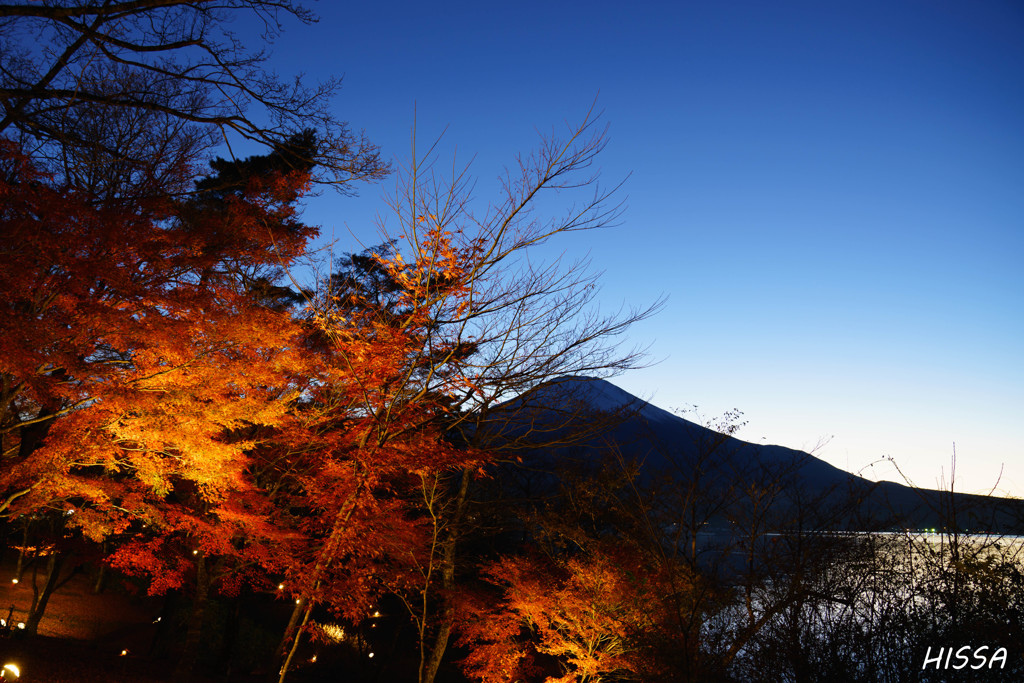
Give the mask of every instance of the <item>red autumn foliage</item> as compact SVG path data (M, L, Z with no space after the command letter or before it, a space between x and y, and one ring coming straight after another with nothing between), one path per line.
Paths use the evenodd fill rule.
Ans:
M67 520L94 541L117 535L122 545L114 559L116 565L161 576L156 591L180 583L179 560L162 552L163 566L153 566L152 546L175 537L180 545L214 554L250 553L249 562L270 563L266 543L281 533L267 523L269 509L249 475L253 428L281 424L289 410L290 380L306 363L297 351L301 329L288 313L263 305L246 282L262 270L289 264L314 232L294 219L293 203L306 182L306 173L274 174L254 178L214 197L205 192L182 204L165 199L137 204L131 211L95 203L85 193L51 186L9 142L0 147L0 220L6 239L0 247L0 300L5 309L0 326L0 422L6 455L0 474L0 511L19 512L58 508L76 512Z

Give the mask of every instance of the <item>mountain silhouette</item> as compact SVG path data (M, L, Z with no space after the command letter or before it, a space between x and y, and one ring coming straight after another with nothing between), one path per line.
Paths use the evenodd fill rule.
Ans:
M780 446L750 443L680 417L643 400L600 378L562 377L540 385L494 409L480 425L480 443L513 454L531 471L549 473L548 485L554 486L568 468L593 473L623 473L642 486L690 490L708 500L738 494L754 506L766 500L789 516L802 505L801 514L813 508L816 513L808 523L821 529L870 531L904 529L953 529L974 533L1020 533L1024 509L1021 500L916 488L894 482L874 482L836 467L808 453Z

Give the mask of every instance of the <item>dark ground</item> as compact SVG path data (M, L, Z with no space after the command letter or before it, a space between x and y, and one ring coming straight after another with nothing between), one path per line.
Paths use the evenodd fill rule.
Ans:
M165 610L165 598L146 595L141 584L134 588L131 581L112 574L100 595L93 592L96 568L83 565L75 572L73 559L69 558L61 574L61 584L51 597L35 637L17 629L18 622L25 622L33 597L32 567L28 568L15 585L16 552L8 552L0 566L0 618L10 625L0 627L0 668L11 662L21 669L20 683L166 683L186 680L175 676L176 657L184 632L183 616L189 603L179 601L171 619L157 622ZM289 683L317 683L342 680L363 681L415 680L415 672L406 671L408 661L397 662L396 641L391 636L332 647L324 643L304 643L288 677ZM224 611L211 604L204 633L205 659L197 665L197 673L186 679L194 683L266 683L268 673L239 663L229 677L218 658L224 651ZM290 611L288 604L267 595L251 601L252 613L243 615L246 628L239 631L235 651L272 652ZM35 582L40 590L45 581L45 558L41 558ZM377 659L367 659L368 651L377 650Z
M171 657L155 658L150 656L157 628L156 621L163 603L162 599L130 592L118 578L113 578L101 594L93 594L94 577L84 570L72 573L72 568L66 565L62 574L63 583L51 597L36 637L29 636L18 630L17 623L25 620L33 595L31 568L25 571L17 585L11 581L15 576L15 558L8 557L0 567L0 618L11 625L0 629L0 667L11 662L20 668L22 683L162 683L175 680L173 673L175 663ZM195 675L190 680L200 682L264 683L264 678L249 675L211 678ZM36 581L41 590L44 579L41 569Z

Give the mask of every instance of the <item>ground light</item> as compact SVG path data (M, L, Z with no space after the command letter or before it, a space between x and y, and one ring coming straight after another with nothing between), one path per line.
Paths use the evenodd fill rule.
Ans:
M18 680L20 677L20 670L18 666L12 663L4 664L3 668L0 672L0 679L7 680Z

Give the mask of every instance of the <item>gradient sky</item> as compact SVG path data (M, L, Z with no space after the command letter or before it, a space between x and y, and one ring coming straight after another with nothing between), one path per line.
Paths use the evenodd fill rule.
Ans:
M987 491L998 484L998 492L1024 496L1024 94L1024 6L1015 1L953 2L848 1L778 2L548 2L319 3L312 6L323 18L314 28L291 25L274 47L273 65L282 73L345 77L336 113L378 143L388 159L407 160L414 113L421 143L445 132L443 151L474 162L477 198L494 197L502 168L535 146L538 135L580 120L596 96L611 139L600 161L606 182L625 182L626 212L619 227L552 245L572 256L589 254L604 273L603 303L646 304L667 293L670 301L659 316L634 328L631 340L649 347L656 365L615 379L621 387L668 409L695 404L707 418L737 407L748 421L739 437L808 450L830 438L815 454L836 466L874 478L901 479L881 458L891 455L914 484L931 487L948 476L955 442L958 490ZM308 201L306 216L345 252L376 243L375 219L391 181L361 188L357 199L326 194Z

